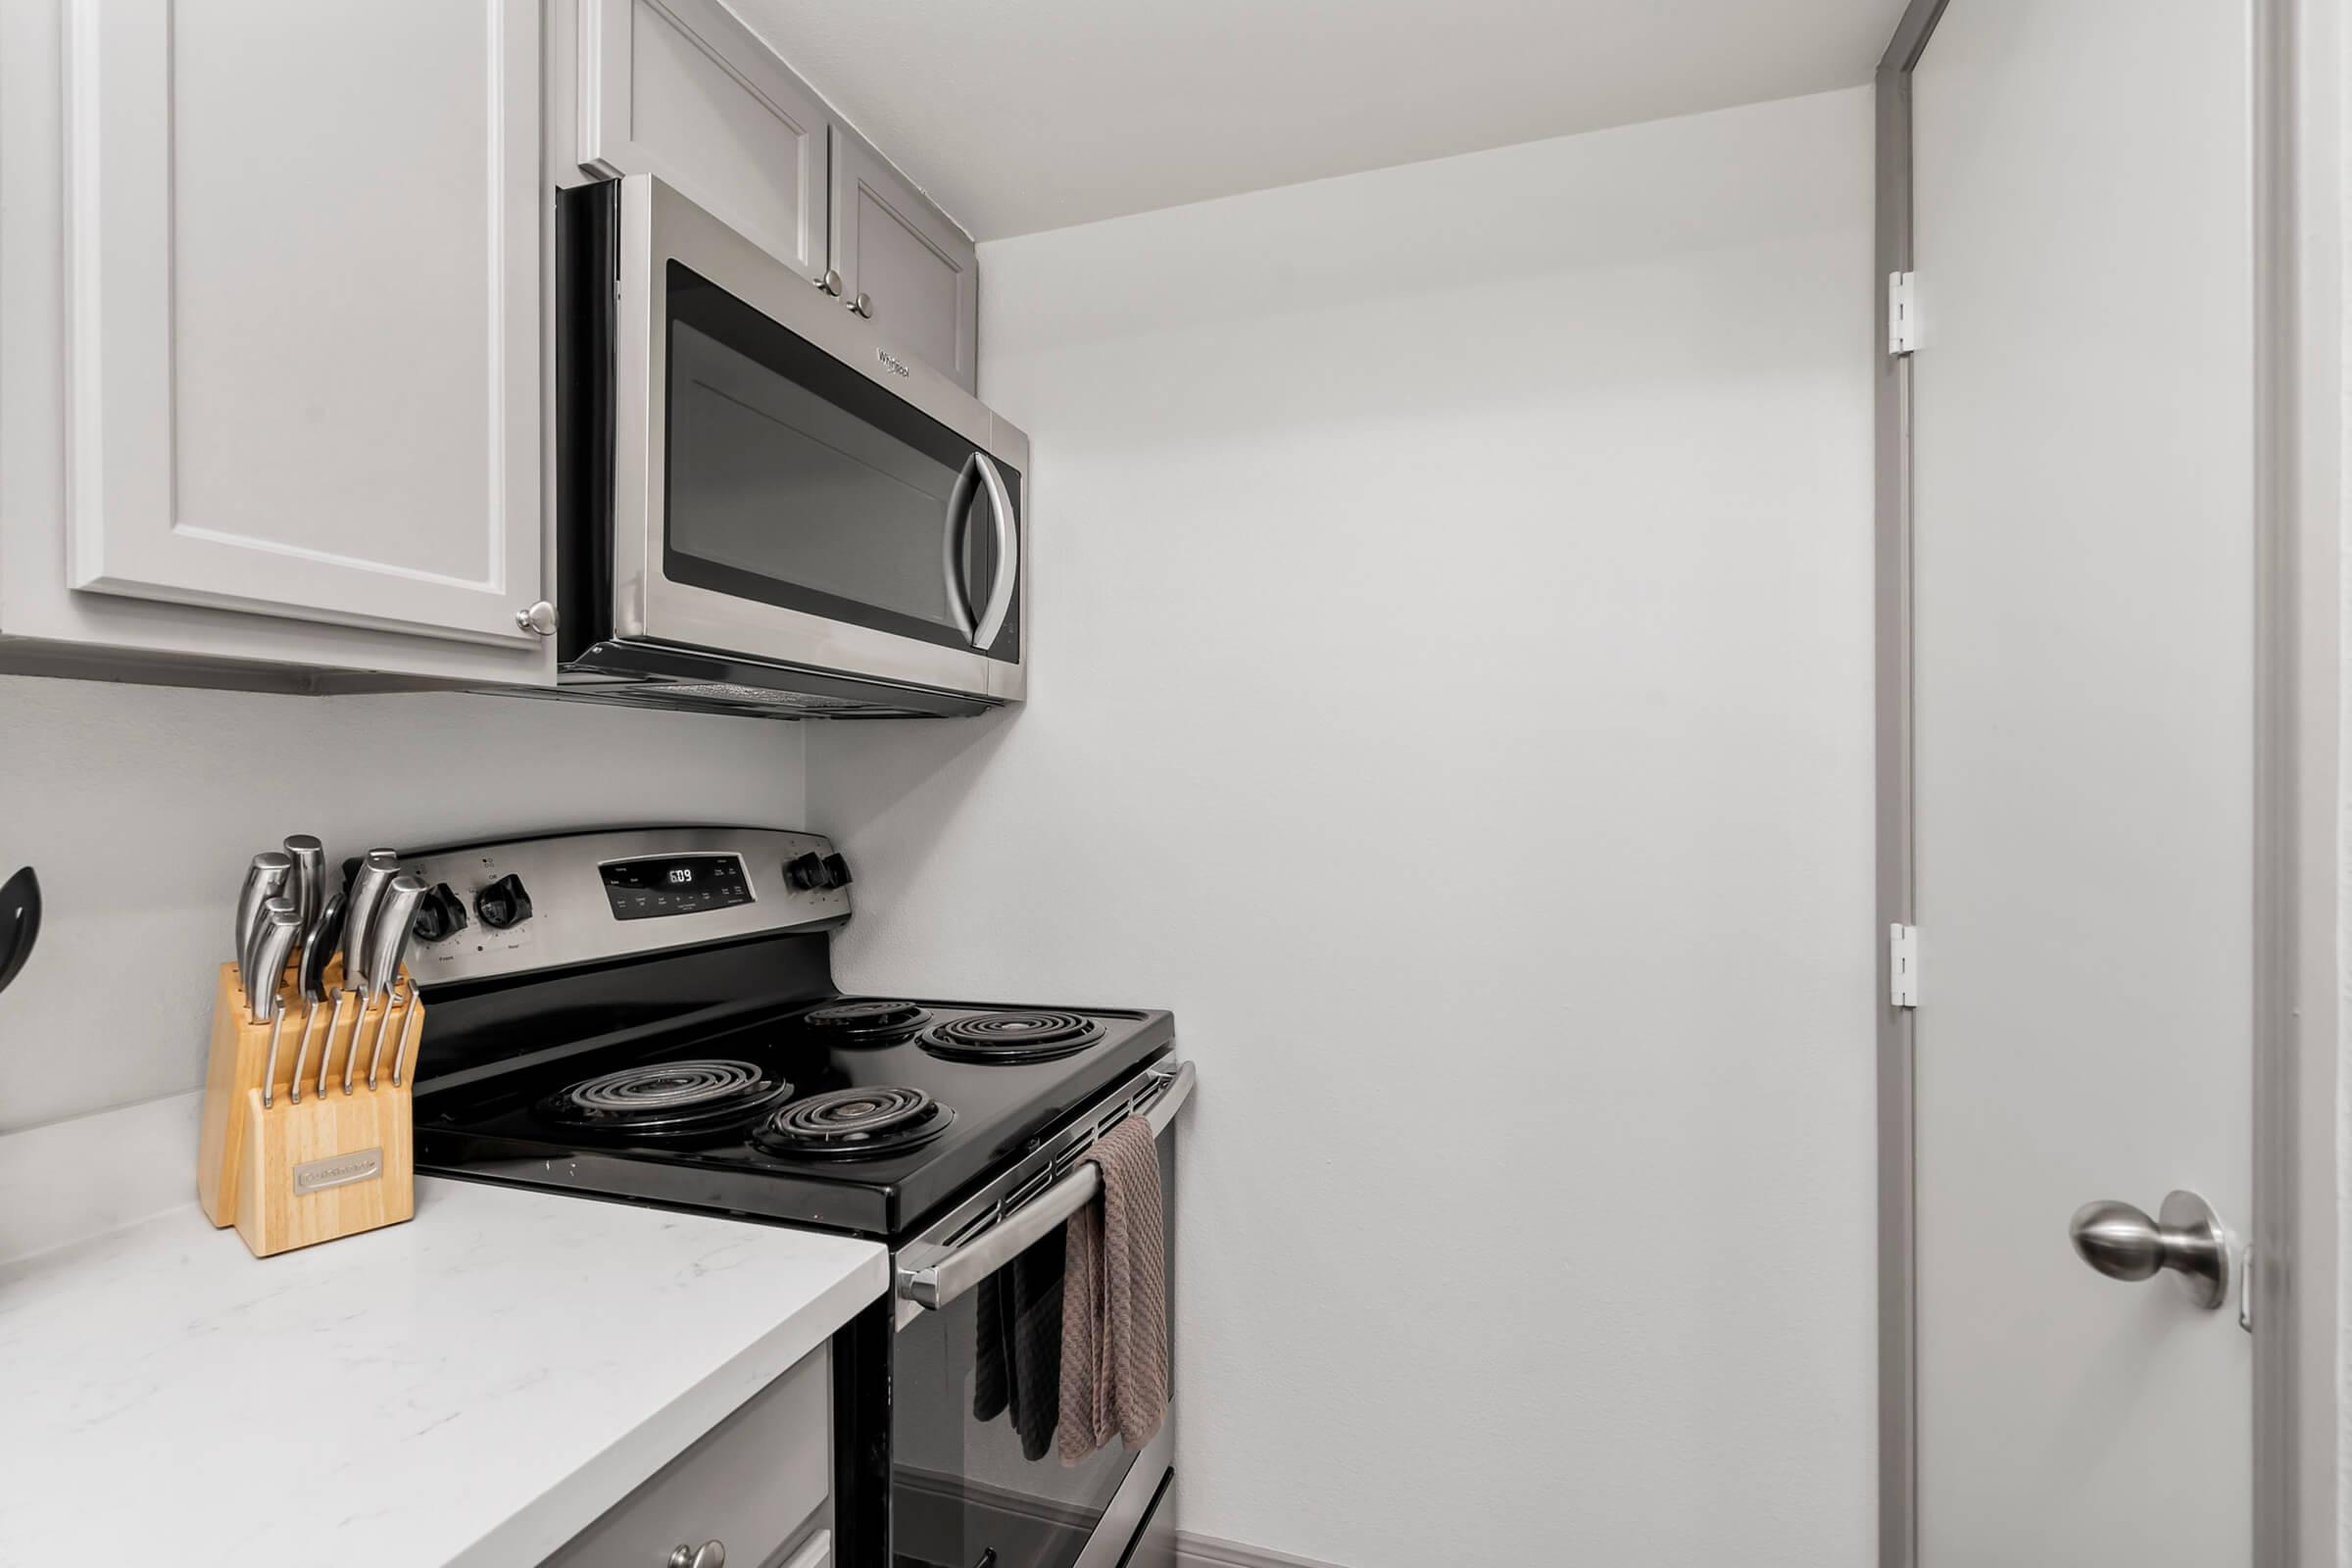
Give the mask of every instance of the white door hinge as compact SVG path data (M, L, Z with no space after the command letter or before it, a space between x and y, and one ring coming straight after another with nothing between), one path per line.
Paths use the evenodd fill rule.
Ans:
M1893 923L1889 928L1889 1002L1895 1007L1916 1008L1919 999L1918 965L1919 961L1918 933L1914 926Z
M1915 272L1905 270L1887 273L1888 334L1888 355L1900 357L1910 355L1917 346L1917 303L1915 295Z

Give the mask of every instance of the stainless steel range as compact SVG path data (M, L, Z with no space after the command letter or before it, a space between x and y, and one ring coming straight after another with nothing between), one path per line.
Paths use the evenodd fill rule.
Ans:
M834 1345L839 1562L846 1568L1151 1568L1173 1564L1173 1412L1141 1453L1114 1445L1068 1468L1039 1436L1039 1356L1024 1354L1024 1396L1002 1398L1011 1353L989 1306L1057 1292L1060 1225L1099 1190L1096 1169L1073 1162L1092 1141L1126 1117L1144 1117L1158 1135L1174 1291L1174 1114L1191 1091L1194 1070L1173 1057L1173 1019L1164 1011L840 995L830 975L830 934L850 919L850 868L822 837L774 830L692 827L579 833L402 854L401 864L429 883L409 956L433 1019L416 1071L416 1165L432 1173L861 1234L893 1248L895 1294L847 1328Z

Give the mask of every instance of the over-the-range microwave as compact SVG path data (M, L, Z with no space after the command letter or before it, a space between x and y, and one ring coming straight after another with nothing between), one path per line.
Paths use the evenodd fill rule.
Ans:
M1023 698L1026 437L946 377L892 347L882 320L867 320L657 178L635 175L563 191L557 220L558 696L792 717L967 714Z

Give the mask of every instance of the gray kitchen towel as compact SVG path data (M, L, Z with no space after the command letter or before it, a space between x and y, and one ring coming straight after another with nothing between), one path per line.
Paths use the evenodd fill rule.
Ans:
M1156 1434L1165 1416L1169 1390L1164 1225L1158 1153L1151 1128L1142 1117L1128 1117L1098 1141L1079 1160L1101 1168L1102 1196L1068 1220L1062 1311L1059 1446L1062 1464L1075 1467L1116 1437L1139 1449Z

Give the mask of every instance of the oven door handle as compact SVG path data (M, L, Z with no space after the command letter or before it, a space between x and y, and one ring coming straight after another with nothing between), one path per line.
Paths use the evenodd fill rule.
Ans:
M963 522L981 482L978 465L986 460L977 452L968 457L957 474L947 505L943 533L942 570L947 602L960 633L969 641L973 640L977 629L961 559L965 532Z
M1091 1163L1080 1166L969 1243L923 1268L901 1275L898 1294L924 1308L938 1310L958 1298L1067 1221L1100 1194L1102 1183L1098 1167ZM1192 1062L1152 1074L1165 1085L1141 1114L1156 1138L1171 1122L1192 1092L1198 1075Z
M971 637L971 645L984 653L995 645L1008 615L1020 566L1017 521L1010 497L1000 470L985 453L974 452L973 459L990 505L996 540L996 568L989 596Z

